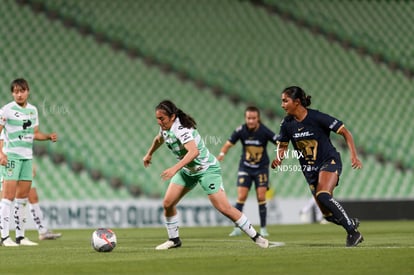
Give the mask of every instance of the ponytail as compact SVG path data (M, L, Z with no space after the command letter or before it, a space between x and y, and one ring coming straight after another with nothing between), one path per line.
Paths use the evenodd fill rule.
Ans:
M192 128L196 129L197 124L195 120L189 115L184 112L175 105L172 101L168 100L163 100L157 105L155 109L158 110L163 110L166 114L168 117L172 117L174 115L179 118L180 121L182 125L186 128Z
M282 93L283 94L284 93L285 94L293 100L299 99L302 106L306 108L307 107L311 105L311 96L306 94L303 89L297 86L292 86L285 88Z

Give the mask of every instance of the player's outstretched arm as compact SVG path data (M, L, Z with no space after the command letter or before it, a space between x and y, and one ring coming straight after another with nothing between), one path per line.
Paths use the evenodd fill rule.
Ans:
M271 164L271 168L274 169L280 165L281 165L282 162L284 158L286 152L288 148L288 143L280 142L277 143L276 154L275 159L273 160Z
M226 141L226 142L221 149L219 155L217 157L218 160L221 161L223 160L228 151L234 144L233 145L230 141Z
M351 155L351 162L352 168L357 169L363 168L362 167L362 163L359 159L357 153L357 152L353 138L353 137L350 131L343 126L338 132L338 134L342 135L344 138L350 151Z
M152 142L152 143L148 150L146 154L143 158L143 161L144 167L148 167L151 163L152 155L164 142L164 140L160 134L159 134L157 135L156 135Z
M34 139L37 140L41 141L50 140L53 142L56 142L58 138L57 134L53 132L53 133L48 134L40 131L37 125L34 129Z

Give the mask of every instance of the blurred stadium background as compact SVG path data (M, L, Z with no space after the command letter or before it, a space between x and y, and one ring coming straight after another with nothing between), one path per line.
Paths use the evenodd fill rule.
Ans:
M35 143L38 189L42 201L98 200L148 198L161 198L165 187L159 177L160 172L175 161L165 148L158 150L151 168L144 169L141 160L158 129L154 115L154 107L162 99L171 99L197 120L201 134L213 154L218 154L221 147L236 126L243 122L243 113L246 105L253 104L261 109L264 123L277 132L283 115L279 98L283 87L298 84L312 96L312 107L342 119L353 134L364 165L363 170L355 171L350 168L348 151L341 139L335 135L333 139L343 158L344 166L340 187L336 189L336 197L343 200L410 200L414 198L413 123L412 119L414 63L414 36L412 32L414 13L414 1L350 1L328 0L306 1L295 0L283 1L158 0L154 1L134 0L2 0L0 7L0 77L2 88L2 105L11 100L9 85L14 78L25 77L31 86L31 102L38 107L42 132L56 131L61 139L55 144ZM272 190L278 198L310 198L302 173L271 173ZM235 182L240 151L240 146L231 150L222 166L226 189L232 199L236 196ZM200 188L188 195L193 198L205 197ZM268 151L273 157L273 147Z

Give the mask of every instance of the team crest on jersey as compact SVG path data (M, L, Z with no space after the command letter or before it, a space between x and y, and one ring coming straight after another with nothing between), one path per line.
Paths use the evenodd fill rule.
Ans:
M6 172L8 177L11 177L13 174L13 169L9 168L6 170Z

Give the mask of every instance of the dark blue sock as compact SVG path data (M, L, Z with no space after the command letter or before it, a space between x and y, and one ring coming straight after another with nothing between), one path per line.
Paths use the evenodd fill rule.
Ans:
M235 207L237 209L241 212L243 212L244 202L242 203L240 202L236 202Z
M266 202L262 202L264 203L259 203L259 209L260 225L262 227L266 227L267 220L266 222L267 214L267 207Z
M332 213L332 216L328 216L326 219L329 221L342 226L348 233L354 232L355 230L354 225L350 218L348 216L343 208L329 193L325 192L320 192L322 193L317 194L316 198L319 202L322 205Z

